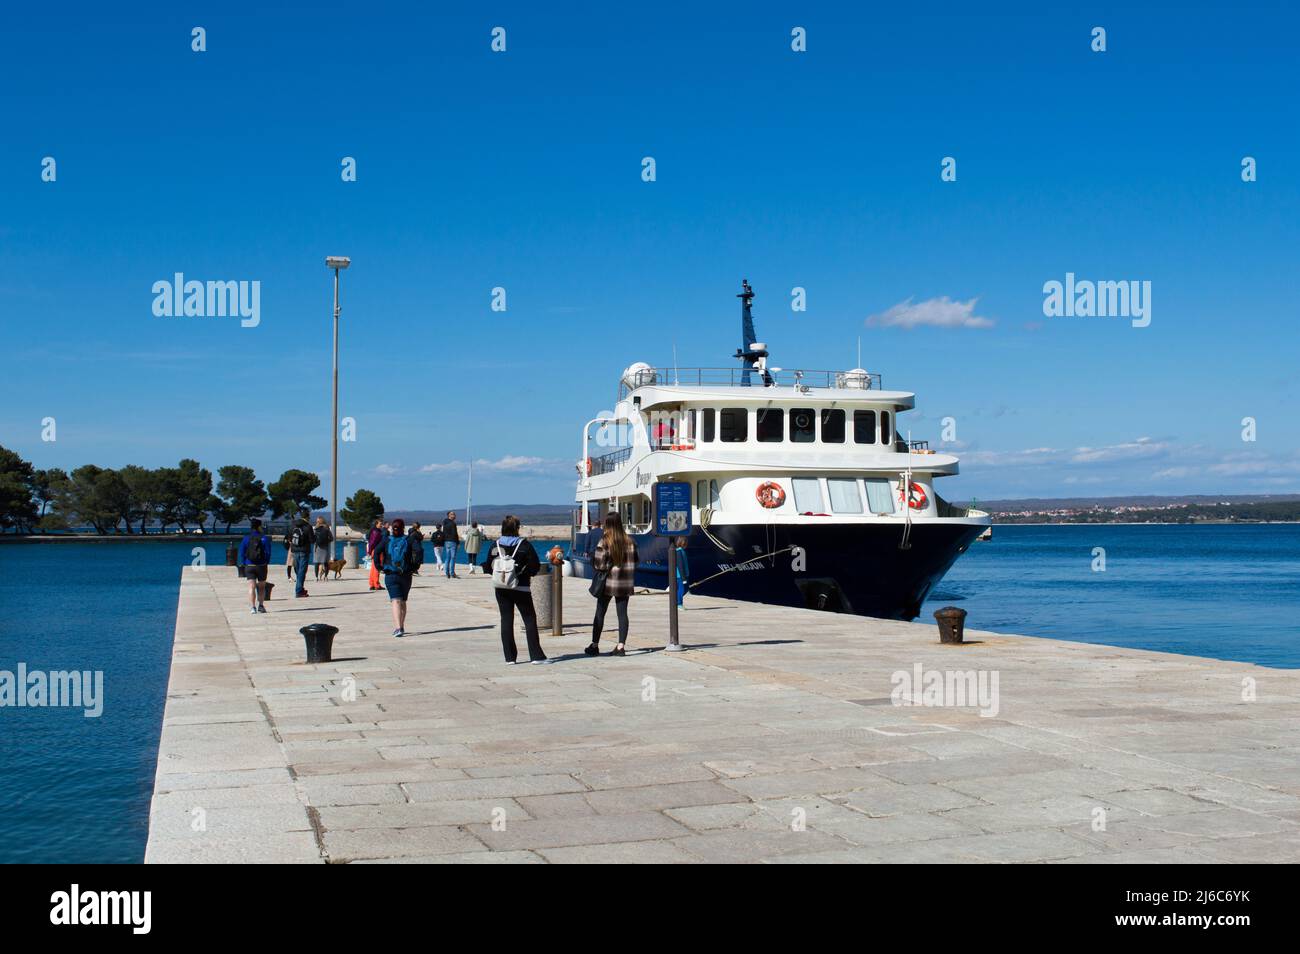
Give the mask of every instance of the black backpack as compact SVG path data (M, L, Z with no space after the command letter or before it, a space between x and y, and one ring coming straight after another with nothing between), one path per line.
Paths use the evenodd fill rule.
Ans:
M300 550L307 549L311 544L313 537L310 528L304 525L300 525L294 527L290 535L291 548Z
M424 562L423 538L418 534L412 533L408 538L408 550L407 559L410 570L418 569Z
M253 565L260 565L268 561L268 556L260 533L250 533L245 550L245 555L247 563Z
M328 546L332 538L331 530L325 526L321 526L314 529L314 539L317 546L324 547Z

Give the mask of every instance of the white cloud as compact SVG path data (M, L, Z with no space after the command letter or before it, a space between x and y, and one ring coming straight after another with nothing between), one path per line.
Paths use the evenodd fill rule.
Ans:
M1172 445L1166 441L1155 441L1150 438L1144 437L1132 441L1099 447L1058 448L1042 447L1011 451L973 451L962 456L962 462L991 467L1015 467L1060 464L1105 464L1167 456L1172 451Z
M551 473L570 470L573 466L572 462L562 460L520 455L505 455L495 460L483 459L475 459L473 463L475 471L501 473ZM432 463L424 466L420 469L422 473L436 473L463 472L468 470L468 462L461 460Z
M1147 437L1141 437L1134 441L1095 448L1091 447L1081 447L1075 449L1070 459L1075 463L1105 463L1124 460L1141 459L1166 455L1172 446L1166 441L1155 441Z
M909 329L925 326L948 328L988 328L994 325L993 320L973 314L978 298L973 298L965 302L953 301L946 295L916 303L910 298L893 306L884 312L870 316L866 324L884 327L898 327Z

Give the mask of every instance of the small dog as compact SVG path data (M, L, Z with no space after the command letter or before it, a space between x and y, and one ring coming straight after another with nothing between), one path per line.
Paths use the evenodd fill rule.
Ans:
M326 578L332 571L336 580L341 579L341 571L345 565L345 560L340 559L328 561L326 565Z

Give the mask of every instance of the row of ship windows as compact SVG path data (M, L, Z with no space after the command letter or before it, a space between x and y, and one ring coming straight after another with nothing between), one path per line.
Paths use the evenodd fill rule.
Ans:
M811 408L760 408L754 410L754 432L758 442L783 442L787 439L793 443L812 443L820 439L822 443L843 444L848 439L849 423L845 409L830 408L818 410ZM750 411L744 408L699 409L698 430L696 409L688 410L689 434L698 435L698 441L734 443L749 441ZM852 442L859 444L891 444L891 412L860 409L853 411L851 422Z
M874 514L892 514L896 513L894 484L888 478L791 478L795 510L800 514L813 513L860 514L866 512ZM696 507L722 510L719 483L716 479L696 481ZM829 511L826 505L829 500Z

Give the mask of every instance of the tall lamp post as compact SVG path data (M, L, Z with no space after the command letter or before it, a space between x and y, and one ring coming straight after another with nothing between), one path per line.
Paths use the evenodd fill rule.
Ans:
M334 270L333 352L332 404L333 408L331 483L331 525L330 560L335 559L337 538L337 490L339 423L338 409L339 325L340 308L339 301L339 272L349 267L351 258L339 256L327 256L326 261L327 267Z

